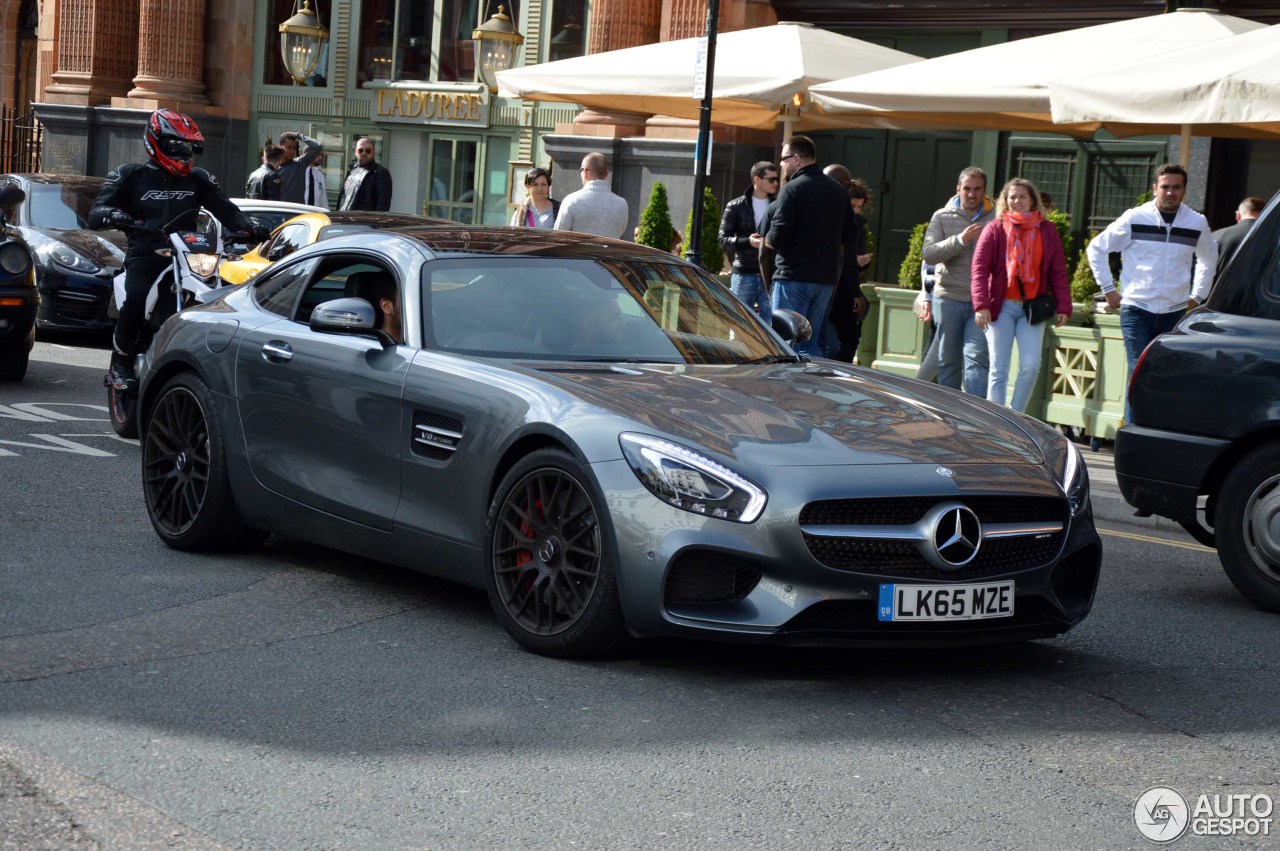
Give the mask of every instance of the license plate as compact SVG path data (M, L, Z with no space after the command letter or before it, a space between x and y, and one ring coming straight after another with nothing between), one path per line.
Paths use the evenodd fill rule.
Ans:
M881 584L877 619L882 622L921 621L957 621L1009 617L1014 614L1015 585L1013 581L962 585L915 585Z

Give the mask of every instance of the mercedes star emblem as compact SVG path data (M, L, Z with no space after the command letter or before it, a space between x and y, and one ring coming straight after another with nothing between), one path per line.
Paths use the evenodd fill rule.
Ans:
M955 474L953 470L945 466L939 466L934 470L938 475L947 478L953 478Z
M968 565L977 555L982 539L981 524L976 514L966 506L952 504L939 514L934 524L931 540L939 561L938 566L943 569L957 569Z

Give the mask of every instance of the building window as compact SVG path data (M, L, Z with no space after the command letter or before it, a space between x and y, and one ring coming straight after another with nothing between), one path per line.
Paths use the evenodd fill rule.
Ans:
M263 84L293 86L294 81L285 68L280 52L280 42L278 26L294 15L300 7L301 0L268 0L267 7L268 17L263 48ZM327 86L330 51L327 43L322 49L316 71L304 82L305 86L322 87ZM332 31L331 16L333 0L312 0L311 7L325 26Z
M473 82L475 77L473 30L477 27L480 3L476 0L436 0L432 4L419 0L366 0L362 5L357 80L361 84L380 81L414 81ZM515 16L513 0L501 0L510 15Z
M548 47L547 61L554 61L586 55L586 0L555 0L552 7L551 24L551 36Z

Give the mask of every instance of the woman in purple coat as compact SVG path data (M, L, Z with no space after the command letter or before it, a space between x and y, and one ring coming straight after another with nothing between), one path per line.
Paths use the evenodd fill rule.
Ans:
M1056 303L1055 325L1062 326L1070 317L1072 307L1063 247L1056 226L1045 218L1038 190L1030 180L1015 177L1004 186L997 201L997 217L984 228L975 247L972 265L971 290L976 322L986 335L990 358L987 400L1006 405L1013 346L1017 341L1019 364L1010 408L1024 412L1038 376L1046 322L1032 323L1024 306L1043 293L1051 293Z

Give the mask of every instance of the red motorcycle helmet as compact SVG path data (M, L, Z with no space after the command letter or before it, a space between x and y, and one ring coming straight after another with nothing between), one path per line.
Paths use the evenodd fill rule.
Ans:
M153 112L149 117L144 135L144 146L149 157L159 166L177 176L186 176L190 173L193 155L202 153L204 138L194 120L187 115L168 109L161 109Z

